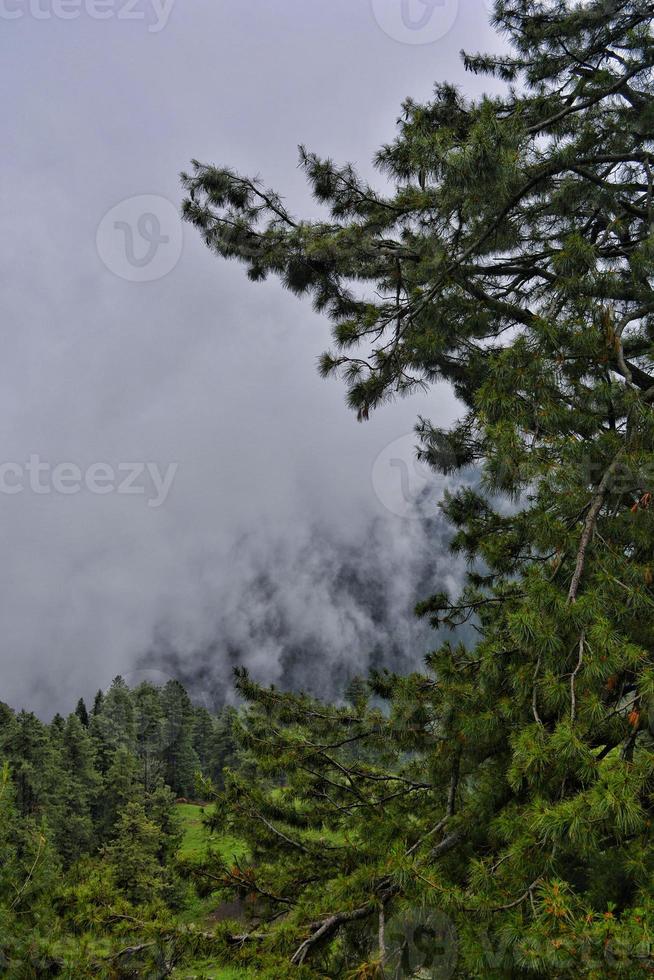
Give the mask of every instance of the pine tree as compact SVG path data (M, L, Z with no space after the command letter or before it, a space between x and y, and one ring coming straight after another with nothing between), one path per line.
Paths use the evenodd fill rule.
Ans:
M199 768L203 775L210 775L213 767L217 733L216 732L216 719L203 707L193 706L193 732L192 736L193 748L198 759Z
M65 725L65 721L62 715L58 711L54 716L50 725L50 730L52 734L56 737L62 735Z
M196 776L200 769L200 763L193 746L194 724L194 711L192 703L184 687L178 681L170 680L161 690L161 704L164 715L162 756L164 764L164 780L177 796L193 796Z
M226 820L241 820L253 847L253 867L228 871L236 887L268 895L270 926L251 935L253 954L315 963L318 971L382 969L386 955L383 917L432 906L445 912L457 927L460 976L634 976L654 963L648 937L654 903L654 853L648 840L652 817L654 680L654 486L654 150L653 7L642 0L499 0L493 21L511 45L506 55L464 55L467 70L506 83L503 94L467 99L453 86L439 83L429 103L405 102L396 139L376 156L391 190L377 191L348 167L301 150L301 160L316 198L329 209L324 220L298 221L276 193L233 171L194 163L184 213L218 255L243 261L253 281L273 274L334 321L334 350L322 357L322 373L341 375L360 421L391 398L447 380L462 404L462 418L447 431L422 418L417 428L420 457L444 473L479 467L480 484L446 497L442 506L454 529L453 549L469 557L470 570L461 596L438 594L419 604L436 629L473 622L481 638L475 647L447 641L429 657L425 676L372 678L373 693L391 704L386 722L360 700L345 713L240 682L253 710L239 737L260 774L256 782L230 777ZM355 759L351 747L361 742L376 763Z
M175 804L175 797L170 788L159 782L148 794L145 801L145 808L147 816L158 828L160 832L160 844L157 854L159 862L164 866L172 864L175 855L181 843L182 834L180 821Z
M119 889L136 905L149 903L157 900L161 896L164 886L164 875L158 859L162 846L162 833L155 823L148 818L142 804L134 801L128 803L120 812L115 828L113 841L105 847L105 855Z
M66 866L81 856L94 850L95 840L95 830L93 822L94 805L102 786L102 779L95 767L95 746L76 711L65 722L59 745L60 757L56 817L51 817L58 852Z
M136 727L131 692L121 675L115 677L106 695L99 691L96 696L89 728L95 742L99 767L102 772L107 771L117 750L122 749L132 754L136 751Z
M211 763L207 771L210 779L218 786L222 786L224 779L224 771L229 768L234 767L238 764L237 748L234 736L234 730L238 717L238 712L234 707L228 705L222 709L216 721L214 742Z
M140 766L135 756L126 747L119 747L113 754L108 768L104 776L102 793L97 798L94 817L101 839L106 839L113 831L120 812L131 802L143 802L144 790L139 778Z
M3 976L27 975L19 964L30 963L32 968L31 975L37 975L34 971L35 940L38 933L49 925L54 915L48 901L55 885L58 868L47 828L34 818L21 816L16 803L16 797L9 764L5 762L0 768L0 853L2 857L0 864L0 970Z
M142 782L146 792L153 788L162 775L164 767L162 754L164 746L164 715L161 703L160 690L145 681L132 692L136 731L136 754L142 765Z
M83 698L80 698L77 703L75 710L75 713L84 727L88 729L89 723L89 717L85 702Z
M122 677L118 675L114 679L104 699L97 717L102 720L103 734L106 742L114 749L121 747L133 751L135 746L136 730L132 695L128 686Z
M0 702L0 973L2 977L168 975L178 961L196 955L198 941L212 951L220 944L207 932L200 934L176 923L176 917L195 893L189 878L179 875L177 855L183 834L173 792L163 782L164 759L162 691L145 683L132 692L119 678L106 697L98 697L87 728L80 706L66 718L58 714L48 726L28 712L17 713ZM167 695L168 731L176 734L176 763L181 773L195 714L184 688L177 684ZM209 764L215 757L213 741L216 720L208 715L203 719ZM115 945L115 951L105 954L107 944ZM191 750L190 763L197 762Z
M8 761L11 766L16 805L22 817L44 818L58 803L58 779L61 768L61 759L58 741L62 735L58 725L51 729L45 725L31 712L22 711L15 715L11 712L4 712L0 720L0 759Z
M102 708L104 701L104 695L103 691L99 689L96 693L92 710L92 715L95 716L99 714Z

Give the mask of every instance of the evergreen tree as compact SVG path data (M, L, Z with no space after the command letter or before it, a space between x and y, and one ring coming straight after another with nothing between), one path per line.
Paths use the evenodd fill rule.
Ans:
M470 101L449 84L438 85L430 103L405 102L397 137L376 159L393 188L377 192L353 170L302 150L301 159L316 198L330 209L324 220L297 221L277 194L232 171L194 163L184 213L219 255L243 260L253 281L275 274L297 295L308 295L334 322L334 350L322 357L322 371L341 374L359 420L390 399L443 379L452 385L465 413L449 431L419 420L420 456L444 473L478 465L482 483L446 498L443 507L455 530L453 548L470 558L470 570L462 596L438 594L418 606L437 628L473 621L481 637L475 648L447 641L429 658L426 676L373 678L373 692L391 703L386 721L360 700L344 711L256 688L243 676L240 686L254 707L239 738L260 773L257 782L230 777L227 821L241 821L253 849L254 866L225 872L237 888L268 896L270 927L252 932L252 955L315 963L317 972L382 970L387 955L383 917L426 907L442 909L458 928L460 976L634 976L653 965L648 933L654 902L654 854L648 838L652 818L654 678L653 588L654 446L654 103L652 5L641 0L499 0L493 20L511 46L505 55L464 55L466 68L507 84L503 93ZM375 765L353 757L357 741L378 754Z
M192 883L179 874L177 857L182 838L180 812L171 789L163 783L162 774L171 757L165 757L164 724L175 739L175 772L184 774L184 755L192 741L195 711L181 685L170 688L164 699L160 690L147 683L132 691L118 678L106 697L98 697L87 728L79 705L67 718L57 714L49 726L27 712L16 713L0 702L0 975L15 979L48 976L90 977L128 975L167 976L179 959L195 956L199 940L213 951L221 943L209 933L199 934L176 925L175 918L194 894ZM207 714L197 732L210 766L218 750L212 741L217 721ZM193 773L197 762L191 747L187 768ZM115 951L105 956L107 944L115 944ZM163 700L171 717L164 718Z
M95 748L92 740L77 713L69 715L65 723L60 742L60 764L58 786L58 803L56 817L51 819L58 852L66 866L84 854L94 849L95 831L93 820L94 805L102 786L102 779L95 767Z
M232 706L226 706L221 711L216 721L215 728L215 738L211 765L208 769L208 774L211 780L218 786L222 786L224 781L224 770L238 765L238 752L234 735L234 729L238 719L238 711Z
M180 846L182 835L180 821L175 804L175 797L170 788L159 782L148 794L145 801L145 808L147 816L158 828L160 832L160 844L157 854L159 862L164 866L172 863L175 855Z
M117 750L122 749L134 754L136 747L136 729L133 704L130 690L122 677L118 675L113 681L106 695L99 691L96 697L90 725L90 730L95 741L99 766L102 772L106 772Z
M103 782L103 790L96 802L95 817L101 839L106 839L112 832L121 811L131 802L143 801L144 790L139 778L140 774L140 767L137 759L126 747L120 747L113 754Z
M44 930L51 922L53 914L49 901L56 879L58 868L47 830L43 824L30 817L21 816L17 807L10 766L6 761L0 768L0 900L0 971L3 976L26 976L20 964L30 961L32 970L29 975L35 976L35 939L37 930Z
M16 805L22 817L33 817L38 820L46 816L58 804L59 776L62 767L58 741L61 733L57 725L53 730L44 724L31 712L21 711L16 715L4 713L0 721L0 759L10 761L15 794Z
M136 905L145 904L155 901L161 896L164 886L164 874L158 859L162 849L162 832L148 817L142 804L134 801L126 804L118 816L113 840L105 848L105 854L119 889Z
M114 679L103 701L101 709L97 716L101 721L101 726L105 740L113 749L122 748L133 750L135 746L136 729L134 713L134 707L132 695L128 686L122 677L118 674Z
M104 701L104 694L102 690L98 690L94 698L94 702L92 710L92 715L95 716L99 714L102 708Z
M192 703L184 687L178 681L172 680L167 682L161 691L161 703L164 715L163 742L164 780L177 796L193 796L196 776L200 768L200 763L193 746L194 724L194 711Z
M75 710L75 713L84 727L88 729L89 723L89 717L85 702L83 698L80 698L77 703Z
M142 782L146 792L153 788L162 775L164 767L162 754L164 743L164 717L159 689L144 681L132 693L136 732L136 754L142 766Z
M195 706L193 710L193 723L192 740L193 748L198 759L199 768L203 775L210 776L213 770L217 739L217 732L216 719L203 707Z
M50 724L50 728L51 734L56 738L62 735L65 725L65 721L62 715L58 711L54 716Z

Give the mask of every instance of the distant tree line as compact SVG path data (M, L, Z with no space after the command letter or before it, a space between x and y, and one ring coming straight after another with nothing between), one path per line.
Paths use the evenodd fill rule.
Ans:
M223 769L232 759L231 731L235 710L227 707L216 715L193 704L185 688L173 679L160 689L147 682L131 689L119 675L106 692L98 691L90 712L82 698L67 717L58 714L46 724L33 713L0 706L0 976L38 977L63 974L81 976L121 975L116 963L105 963L87 944L118 929L147 921L170 923L170 914L183 906L191 891L174 860L182 837L175 798L194 796L199 778L221 786Z
M0 758L8 763L17 811L22 818L47 822L56 851L66 866L110 838L125 804L136 801L146 805L164 788L175 797L194 797L198 775L221 784L223 768L231 756L230 730L234 709L225 708L220 715L211 715L206 708L194 705L184 687L173 679L161 688L145 682L131 690L121 676L116 677L107 692L98 691L90 712L82 698L68 718L56 713L50 725L39 720L33 712L15 712L5 704L0 704Z

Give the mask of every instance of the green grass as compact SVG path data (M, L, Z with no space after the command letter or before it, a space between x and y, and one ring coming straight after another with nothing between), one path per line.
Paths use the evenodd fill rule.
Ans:
M177 810L181 818L183 830L183 839L178 854L181 859L199 859L205 854L209 844L226 862L234 857L239 858L243 857L246 851L245 843L235 837L213 833L209 833L201 820L206 808L195 804L181 803L177 805Z
M188 967L173 973L173 977L183 980L200 977L204 980L255 980L255 974L237 967L222 966L217 966L209 961L196 961Z
M200 977L204 980L254 980L254 974L234 967L223 967L212 964L208 961L198 961L187 966L178 968L171 975L179 980L185 980L185 978L191 978Z
M237 838L216 833L210 833L203 823L203 816L208 808L195 804L179 803L176 809L181 819L183 834L182 842L177 855L181 860L200 861L210 845L225 861L242 857L246 851L245 843ZM178 967L172 975L179 980L200 977L204 980L254 980L253 974L235 967L217 965L214 961L200 959L191 963ZM216 899L210 895L193 900L178 918L180 922L193 922L202 926L216 906Z

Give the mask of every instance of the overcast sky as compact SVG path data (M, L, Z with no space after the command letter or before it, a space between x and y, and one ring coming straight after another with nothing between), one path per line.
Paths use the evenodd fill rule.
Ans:
M1 485L0 502L0 700L48 714L108 683L116 672L130 673L162 639L183 658L213 643L213 659L227 658L219 631L259 645L243 654L263 680L281 680L279 649L251 628L248 591L262 567L275 585L271 601L284 607L286 629L330 634L330 647L351 650L375 628L375 611L340 609L329 580L346 543L368 563L391 555L388 574L400 578L421 533L382 483L400 478L387 460L410 450L410 438L383 456L373 479L374 461L388 444L410 433L418 412L446 421L456 410L446 389L384 408L361 426L348 411L339 382L318 379L316 357L328 344L328 325L274 282L253 286L240 268L209 255L194 229L176 221L181 198L178 176L192 157L264 176L297 214L313 209L297 167L297 143L368 170L376 148L391 137L403 97L428 98L434 80L453 79L475 94L483 83L462 71L458 50L496 48L484 0L371 0L110 0L0 0L0 72L3 81L2 234L2 356L0 360ZM143 493L116 493L131 464L150 463L131 486ZM410 599L396 580L387 594Z

